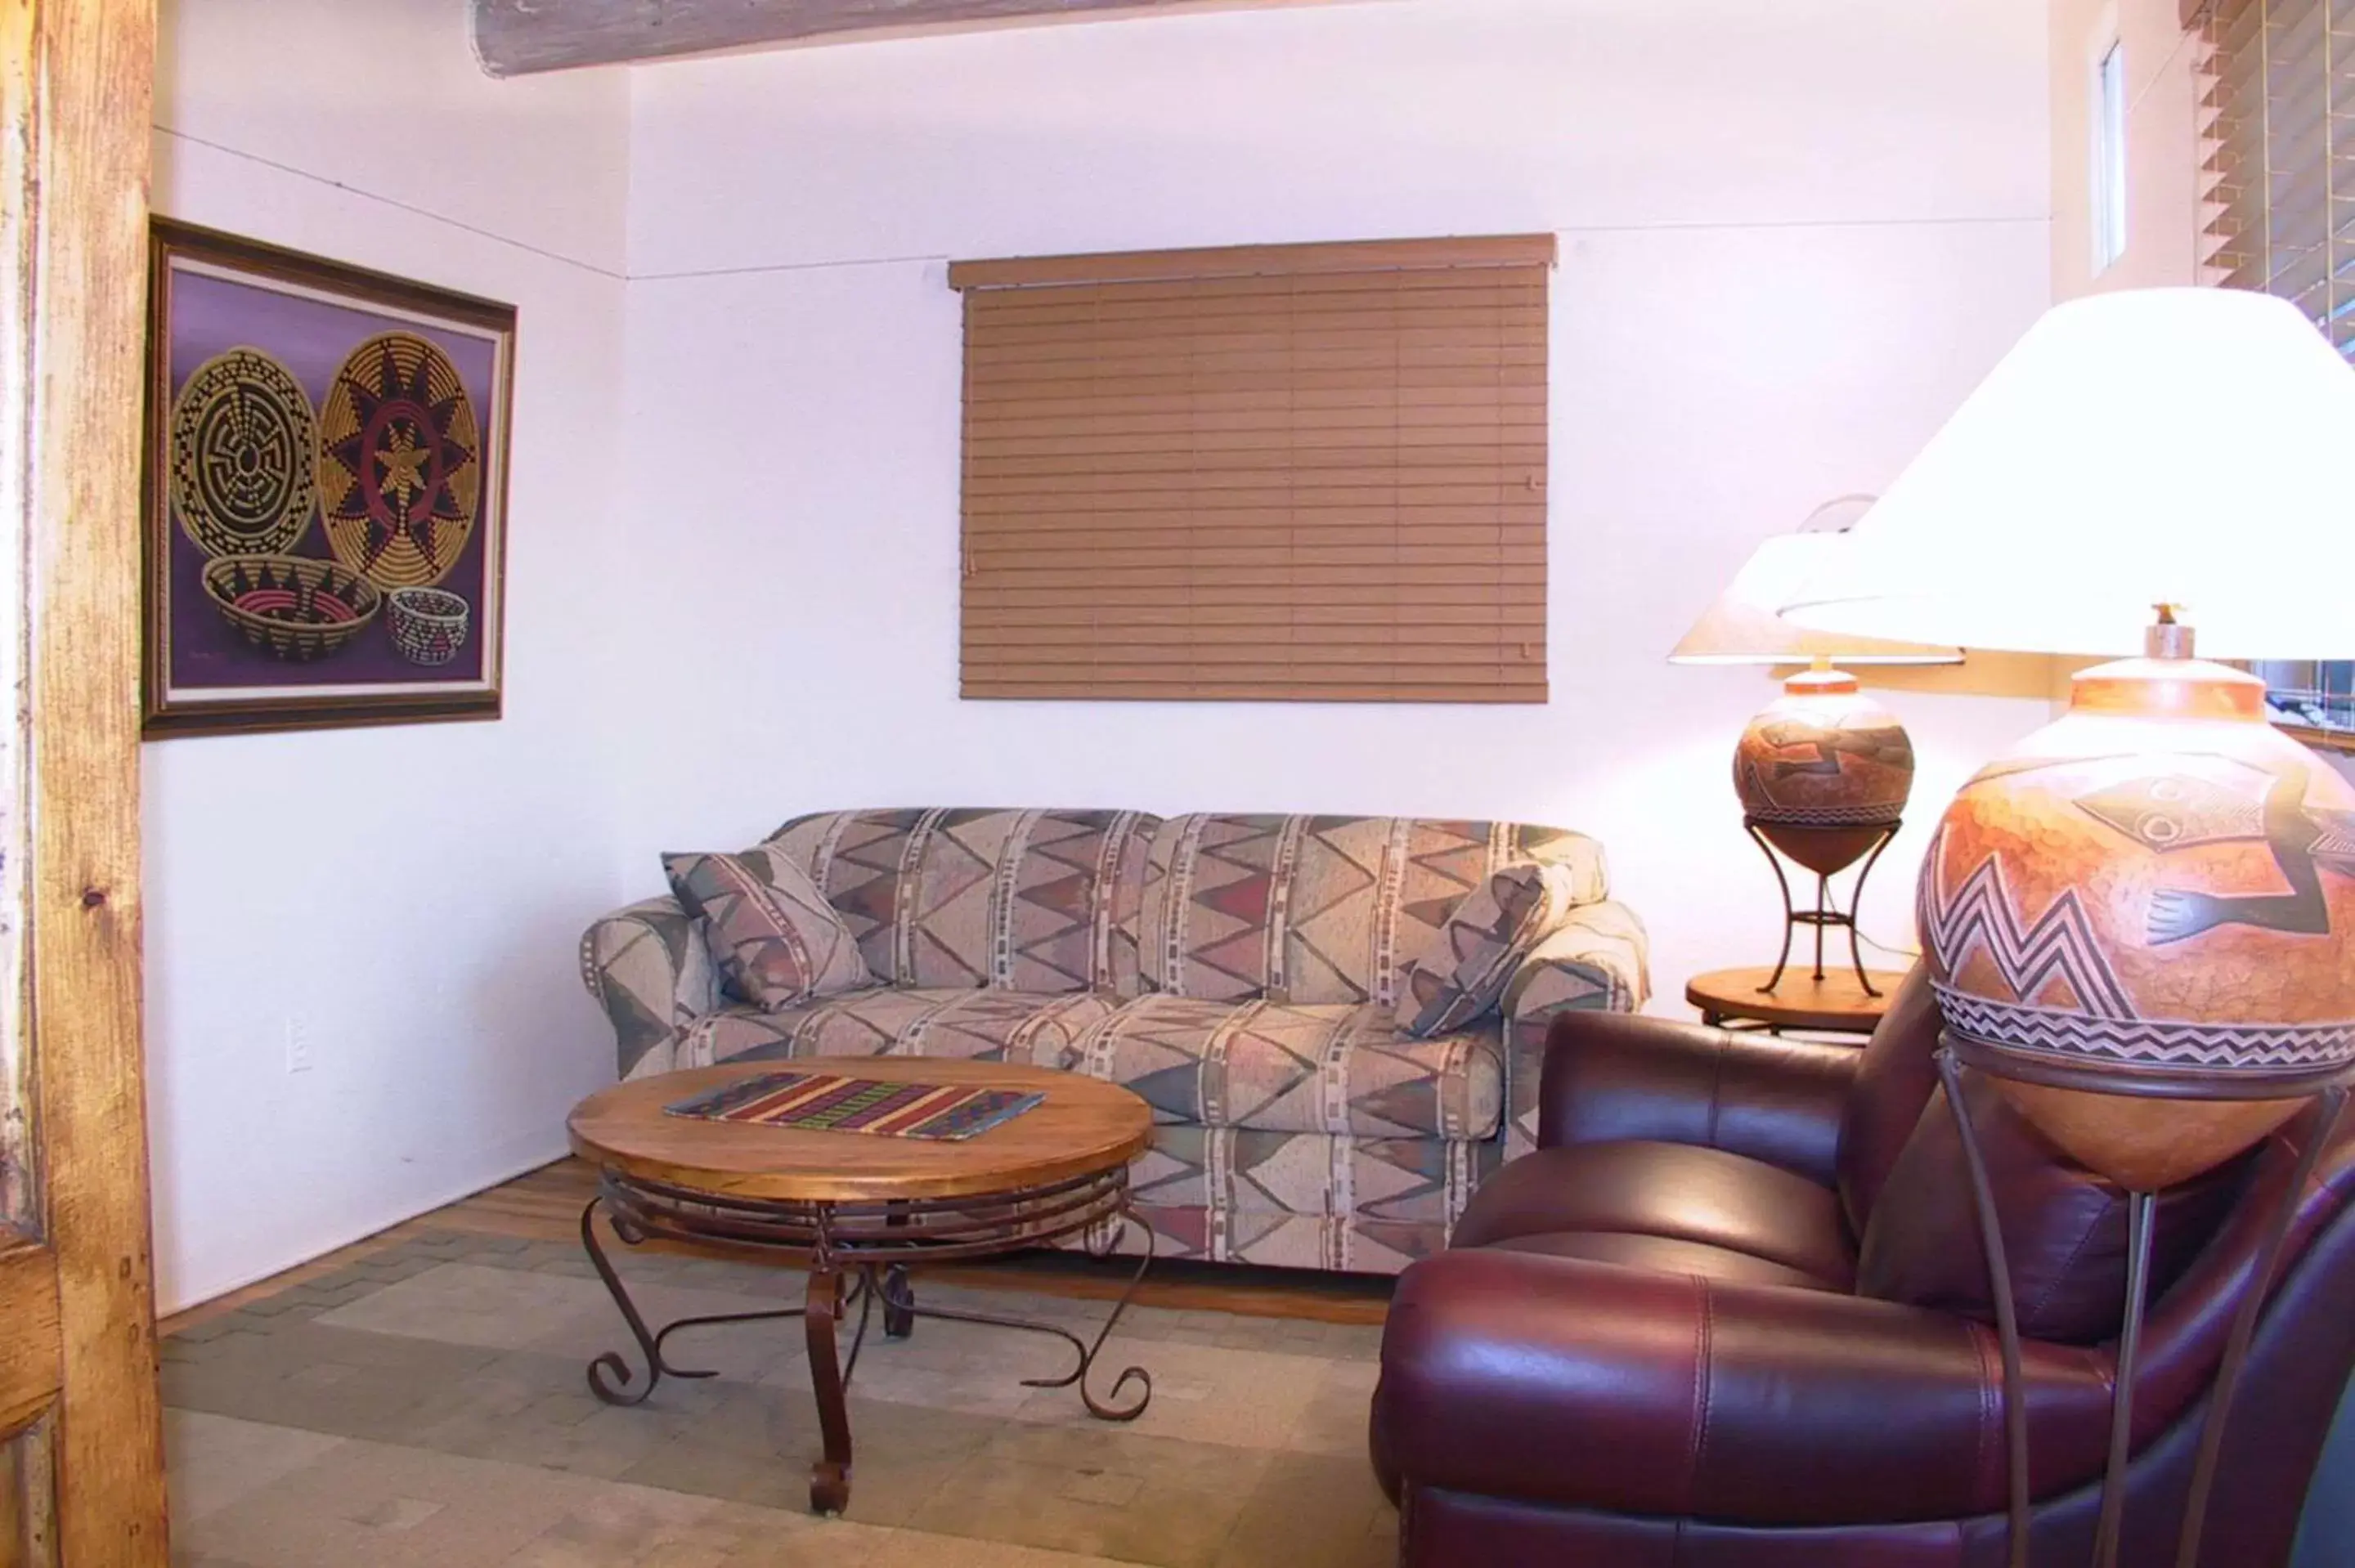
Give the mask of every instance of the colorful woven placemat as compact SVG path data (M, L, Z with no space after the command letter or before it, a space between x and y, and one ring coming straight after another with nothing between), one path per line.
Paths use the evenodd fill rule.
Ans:
M665 1107L667 1114L706 1119L751 1123L803 1130L828 1130L954 1141L972 1139L1040 1105L1044 1094L979 1086L875 1080L837 1074L783 1071L757 1075Z

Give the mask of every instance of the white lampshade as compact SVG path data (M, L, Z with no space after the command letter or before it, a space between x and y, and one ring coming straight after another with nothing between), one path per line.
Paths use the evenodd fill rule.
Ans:
M1963 650L1812 630L1781 618L1776 610L1810 582L1825 575L1850 535L1842 532L1781 535L1762 543L1734 578L1668 655L1671 662L1689 664L1756 664L1806 663L1820 656L1849 665L1950 664L1963 662Z
M2056 306L2029 331L1849 534L1844 549L1781 605L1786 618L1818 630L2033 652L2108 654L2139 653L2157 603L2181 605L2205 658L2348 658L2355 646L2355 372L2290 303L2250 291L2186 288L2108 292Z

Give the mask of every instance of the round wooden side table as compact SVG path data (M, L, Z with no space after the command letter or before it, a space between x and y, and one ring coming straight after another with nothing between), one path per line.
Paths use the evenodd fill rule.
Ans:
M1704 1024L1780 1033L1785 1030L1870 1035L1904 976L1897 972L1872 970L1866 973L1877 996L1868 994L1853 971L1831 969L1818 980L1801 969L1787 970L1771 994L1761 989L1774 973L1770 966L1714 970L1694 977L1686 987L1686 1001L1700 1012Z
M1069 1374L1025 1382L1039 1387L1075 1386L1090 1414L1111 1422L1135 1419L1151 1398L1151 1378L1141 1367L1124 1369L1101 1398L1088 1387L1095 1360L1152 1260L1152 1231L1131 1213L1127 1167L1150 1143L1151 1114L1131 1091L1082 1075L955 1058L799 1058L692 1069L619 1085L582 1101L567 1122L573 1150L600 1167L600 1189L581 1215L581 1241L646 1362L643 1385L618 1352L599 1355L587 1369L592 1393L610 1404L641 1404L663 1378L714 1375L669 1363L662 1347L670 1334L694 1325L803 1318L824 1446L809 1489L814 1510L837 1514L847 1505L852 1454L847 1393L873 1309L880 1304L886 1338L905 1338L922 1316L1058 1335L1078 1352ZM963 1142L795 1128L670 1115L666 1107L741 1079L790 1070L885 1081L975 1086L1043 1094L1037 1107ZM994 1256L1077 1236L1113 1234L1128 1223L1144 1232L1143 1260L1092 1344L1059 1326L917 1305L908 1266ZM601 1206L625 1245L662 1238L773 1253L808 1270L803 1306L682 1319L650 1330L602 1247L592 1222ZM858 1308L847 1358L838 1353L836 1326Z

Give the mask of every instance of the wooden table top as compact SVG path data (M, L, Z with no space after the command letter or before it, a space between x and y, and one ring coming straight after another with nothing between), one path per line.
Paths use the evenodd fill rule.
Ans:
M1773 994L1759 990L1773 975L1772 966L1722 969L1696 976L1687 984L1686 1001L1709 1015L1755 1022L1773 1027L1870 1033L1905 976L1882 969L1867 971L1880 997L1866 995L1851 968L1827 965L1825 980L1816 981L1809 969L1795 962L1787 969Z
M843 1202L968 1196L1014 1192L1114 1169L1136 1157L1150 1142L1151 1113L1144 1101L1129 1090L1083 1075L998 1063L904 1057L847 1057L732 1064L676 1072L614 1086L580 1103L567 1120L571 1147L581 1158L630 1176L716 1193L806 1202ZM1039 1106L966 1141L932 1140L853 1132L796 1129L667 1115L663 1107L708 1089L750 1076L786 1070L828 1072L887 1081L972 1085L1044 1093Z

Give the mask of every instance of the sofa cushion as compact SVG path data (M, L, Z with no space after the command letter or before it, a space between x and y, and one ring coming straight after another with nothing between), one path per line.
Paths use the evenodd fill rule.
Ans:
M1401 1035L1386 1006L1219 1001L1152 994L1131 1002L1090 1032L1078 1049L1080 1070L1133 1089L1152 1106L1157 1121L1280 1132L1315 1132L1372 1137L1422 1136L1458 1140L1486 1139L1497 1128L1503 1089L1498 1024L1424 1041Z
M1600 846L1582 834L1531 824L1375 817L1193 814L1164 821L1154 833L1146 861L1136 944L1146 986L1167 994L1212 1001L1271 1000L1305 1004L1395 1002L1404 959L1423 951L1464 897L1503 864L1530 860L1565 867L1578 905L1608 895Z
M975 987L1046 994L1100 990L1133 996L1139 990L1135 943L1146 842L1160 821L1145 813L1104 810L933 807L821 813L794 819L781 827L770 841L806 871L846 917L875 977L886 983L925 988Z
M737 1059L893 1054L1001 1061L1055 1068L1067 1067L1082 1033L1114 1014L1118 1001L1096 991L1050 995L969 989L869 988L774 1012L735 1007L708 1016L697 1022L680 1049L681 1066Z
M1561 1233L1622 1234L1686 1242L1732 1252L1805 1275L1832 1289L1849 1289L1855 1277L1855 1253L1832 1190L1761 1160L1699 1146L1634 1140L1548 1148L1510 1161L1476 1192L1456 1228L1452 1245L1472 1247Z
M1494 1010L1518 968L1546 938L1557 930L1572 907L1575 891L1569 867L1522 861L1496 870L1459 903L1426 946L1407 964L1397 1010L1404 1033L1426 1038L1463 1027Z
M742 1001L771 1010L872 983L852 933L805 871L782 853L760 847L738 854L684 853L663 856L666 874L684 910L702 919L724 991Z

